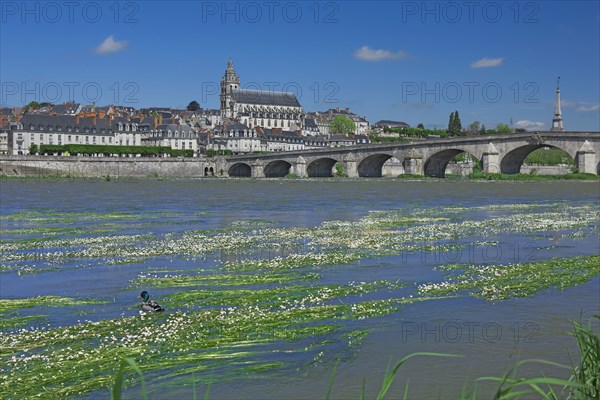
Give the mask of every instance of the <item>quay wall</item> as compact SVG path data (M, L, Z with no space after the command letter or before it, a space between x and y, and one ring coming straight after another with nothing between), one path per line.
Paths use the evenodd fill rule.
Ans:
M219 157L209 158L205 157L193 158L153 158L131 157L79 157L47 156L0 156L0 175L38 177L51 176L86 177L103 177L120 178L133 177L137 178L146 177L193 177L220 176L221 170L225 171L225 160Z

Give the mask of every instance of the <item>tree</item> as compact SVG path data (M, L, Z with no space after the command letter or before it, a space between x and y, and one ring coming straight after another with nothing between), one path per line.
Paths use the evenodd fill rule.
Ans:
M38 148L37 144L31 144L31 146L29 148L29 154L37 154L38 152Z
M462 131L462 127L458 111L455 111L450 114L449 122L448 127L448 133L453 136L455 135L459 135Z
M486 130L485 125L482 125L480 131L478 132L482 135L486 134Z
M186 106L187 111L198 111L200 108L200 106L198 102L194 100L190 102L187 107Z
M342 134L346 136L355 132L355 125L353 121L349 118L344 116L335 116L329 126L330 132L336 134Z
M496 128L496 131L499 133L510 133L511 131L511 129L507 124L503 123L499 123Z
M480 131L481 127L481 123L479 121L475 121L470 124L469 125L467 129L468 131L473 133L477 133Z
M449 119L448 127L447 131L450 133L452 133L454 128L454 112L451 112Z
M453 134L455 135L459 135L462 131L462 127L458 111L455 111L454 118L454 124Z
M424 126L424 124L423 123L419 123L417 126L417 129L425 129Z

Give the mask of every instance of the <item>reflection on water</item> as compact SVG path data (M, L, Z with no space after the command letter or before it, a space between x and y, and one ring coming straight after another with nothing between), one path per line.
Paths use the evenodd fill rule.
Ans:
M228 229L238 230L240 239L256 230L312 229L327 221L357 221L375 210L399 210L410 216L413 211L460 205L466 208L446 218L465 219L501 218L507 213L503 208L481 211L472 207L512 204L600 204L597 183L573 182L488 183L484 182L407 182L376 180L320 181L250 180L197 180L165 181L142 180L135 182L41 181L3 182L0 187L0 210L3 217L29 212L28 217L20 221L2 219L2 240L33 238L123 236L122 247L130 237L139 235L141 241L163 240L192 231L216 232ZM333 353L315 363L299 354L278 353L265 356L264 362L291 361L293 368L264 373L259 380L240 380L212 385L211 398L324 398L335 359L340 359L332 398L360 397L364 378L367 397L375 397L387 366L408 354L422 350L463 355L460 359L422 358L411 360L401 371L391 391L392 396L401 396L409 378L411 398L455 398L464 384L480 376L500 375L519 358L544 358L570 365L568 350L574 351L570 320L586 320L599 309L599 277L591 282L561 291L551 288L531 297L494 302L468 297L408 304L399 311L383 318L347 321L344 331L369 330L369 334L353 352L333 344ZM79 312L44 311L51 326L70 325L83 318L96 321L134 314L139 290L130 283L149 270L167 272L185 268L213 271L223 265L252 260L283 258L293 255L320 251L307 240L272 243L261 237L261 246L233 249L224 248L209 254L181 257L158 255L120 264L109 257L77 258L65 262L45 261L41 258L23 261L19 268L0 270L0 295L5 299L53 295L80 298L107 298L109 303L79 308ZM432 269L435 265L457 263L514 263L600 253L596 225L580 235L564 235L559 231L505 234L497 232L446 240L447 247L365 257L341 267L325 266L315 268L325 284L400 280L413 283L443 280L444 272ZM191 397L190 388L171 385L156 387L158 395ZM152 297L170 296L175 288L155 288ZM15 231L32 225L46 229L29 234ZM43 265L46 272L30 273L22 267L39 268ZM544 368L546 374L564 376L565 372ZM411 288L400 289L393 293L408 297ZM319 343L331 339L327 335L311 339ZM539 368L522 372L539 377ZM91 397L105 398L104 392ZM43 252L61 251L58 247Z

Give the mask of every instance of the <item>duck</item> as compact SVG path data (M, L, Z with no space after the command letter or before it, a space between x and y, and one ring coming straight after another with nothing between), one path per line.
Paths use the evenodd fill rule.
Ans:
M154 300L149 300L149 293L146 291L142 291L140 295L140 296L143 300L143 303L141 305L141 310L145 312L160 312L164 311L164 308Z

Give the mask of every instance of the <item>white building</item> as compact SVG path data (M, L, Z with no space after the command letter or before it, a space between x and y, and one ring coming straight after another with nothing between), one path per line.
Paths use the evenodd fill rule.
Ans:
M14 124L13 129L9 130L8 140L9 154L16 155L27 155L31 146L52 145L80 144L87 145L107 145L140 146L142 135L149 130L149 125L136 123L128 121L111 121L107 119L87 118L80 118L79 116L38 114L26 114L19 123Z
M160 124L148 131L141 140L142 145L149 146L160 146L169 147L173 149L186 150L193 150L193 155L197 157L198 149L198 136L195 130L190 127L188 124Z

